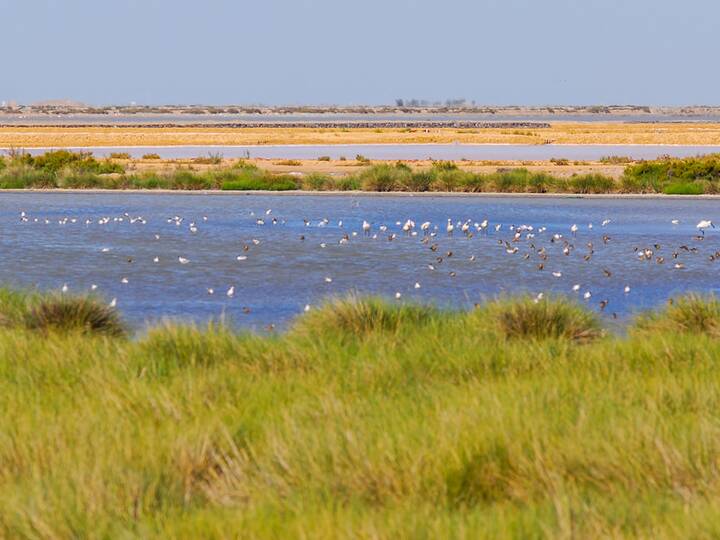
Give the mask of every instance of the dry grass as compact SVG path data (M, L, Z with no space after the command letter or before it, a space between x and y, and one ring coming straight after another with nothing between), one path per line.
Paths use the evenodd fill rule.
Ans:
M117 127L113 128L9 127L0 129L0 147L136 146L175 145L258 145L281 144L355 144L378 143L454 143L563 144L663 144L720 145L720 124L672 123L644 124L598 123L553 123L552 128L517 131L502 129L459 130L448 128L424 130L382 129L249 128L245 129L188 127L156 128Z

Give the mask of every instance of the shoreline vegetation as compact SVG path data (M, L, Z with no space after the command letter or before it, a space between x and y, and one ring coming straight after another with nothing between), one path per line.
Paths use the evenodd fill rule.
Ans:
M129 154L113 154L107 159L97 159L90 153L58 150L35 156L20 150L0 158L0 189L91 189L263 191L359 191L384 193L399 192L422 193L471 193L644 194L699 195L720 193L720 154L690 158L662 158L657 160L634 162L622 156L611 156L603 159L599 165L618 168L622 171L617 178L597 172L577 173L558 173L511 166L497 166L493 172L475 172L467 169L463 162L436 161L420 167L411 162L373 162L359 155L348 165L358 169L340 175L315 171L304 173L296 171L284 172L276 170L301 167L303 162L292 160L275 161L275 171L264 169L247 160L224 160L219 154L196 158L184 164L163 162L157 154L147 154L140 160L131 160ZM550 160L549 165L559 171L586 165L560 158ZM317 163L324 166L330 158L319 157Z
M712 297L686 296L638 317L623 336L612 334L586 307L562 298L500 298L460 312L378 298L349 297L331 300L298 316L286 331L262 335L239 332L221 324L194 326L168 323L131 336L117 313L101 298L0 290L0 492L0 537L53 537L227 538L232 536L331 538L421 537L654 537L713 537L719 534L720 440L717 435L720 339L720 302Z
M6 125L0 128L0 148L134 147L139 146L255 146L300 144L309 145L372 144L456 144L591 145L691 145L705 146L720 145L720 117L718 122L666 122L628 123L607 121L591 122L553 122L548 126L536 126L514 127L510 121L501 127L411 127L409 119L404 127L387 127L383 122L374 127L333 127L329 126L287 127L276 123L272 126L244 127L158 124L154 127L142 127L126 124L107 126Z

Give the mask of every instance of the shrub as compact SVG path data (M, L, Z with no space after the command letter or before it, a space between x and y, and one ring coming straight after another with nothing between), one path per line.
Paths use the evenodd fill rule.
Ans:
M329 156L321 156L316 159L319 161L327 162L331 161L331 158Z
M275 163L275 165L284 166L301 166L302 162L298 160L283 160Z
M77 297L60 295L41 298L38 302L31 306L25 318L25 324L30 329L45 331L53 330L58 331L79 331L85 333L93 333L111 336L123 336L126 332L126 328L116 310L90 297Z
M363 190L368 191L386 192L399 190L404 188L413 174L402 168L386 164L375 165L359 174L359 179Z
M565 158L552 158L551 157L550 162L557 166L565 166L569 165L569 160Z
M342 191L357 191L361 189L361 183L357 178L353 177L343 177L335 180L334 183L335 189Z
M318 173L312 173L302 178L302 185L303 189L315 191L319 191L331 189L333 188L333 180L329 176Z
M125 152L114 152L109 154L109 159L123 160L127 160L131 159L131 155L129 153Z
M599 161L604 164L628 164L633 162L632 158L625 156L602 156Z
M90 172L96 172L100 165L90 152L73 152L66 150L57 150L55 151L50 151L32 158L32 166L36 169L40 169L47 173L56 173L64 168L70 168L81 171Z
M247 191L251 190L274 191L281 191L296 190L298 186L295 180L291 177L282 176L284 177L250 177L224 181L221 185L221 190L228 190Z
M223 155L218 153L216 154L209 153L208 156L197 157L192 160L193 163L198 164L213 165L217 165L222 164L223 160Z
M612 178L599 174L588 174L586 175L573 175L568 182L568 186L573 193L590 194L610 193L615 187L615 182Z
M403 189L414 192L426 192L430 189L435 177L431 172L421 171L419 172L408 175L404 182Z
M156 153L147 153L142 156L143 161L144 160L157 160L161 159L160 155Z
M360 154L357 154L355 158L356 161L362 163L370 163L370 160L364 156Z
M41 170L34 169L24 165L14 165L7 168L0 177L0 188L5 189L21 189L34 188L43 189L57 187L55 175Z
M458 166L454 162L450 161L437 161L433 163L432 168L438 171L453 171L458 169Z

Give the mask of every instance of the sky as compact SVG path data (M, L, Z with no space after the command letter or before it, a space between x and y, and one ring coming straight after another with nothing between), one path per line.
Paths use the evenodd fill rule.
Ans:
M720 41L717 34L720 6L717 0L169 0L0 0L0 99L28 103L51 99L71 99L95 105L122 104L228 104L309 105L392 104L396 98L438 100L463 98L487 105L605 104L682 105L720 105Z

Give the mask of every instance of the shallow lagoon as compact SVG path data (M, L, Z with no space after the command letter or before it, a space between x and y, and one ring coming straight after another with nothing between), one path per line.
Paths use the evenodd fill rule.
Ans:
M55 193L5 193L0 200L0 273L4 285L58 290L66 283L71 292L87 291L93 283L106 299L117 298L118 308L137 327L166 317L200 321L227 316L237 326L261 329L270 324L281 326L327 296L356 292L392 296L399 292L402 300L432 302L443 306L467 308L487 297L525 292L578 295L590 290L589 307L598 310L601 299L609 302L603 315L623 321L640 309L655 306L684 291L714 292L718 287L719 262L709 257L720 250L720 231L709 230L704 241L696 240L695 224L701 219L720 219L720 200L654 198L638 199L460 196L429 196L281 195L90 193ZM470 239L457 230L450 238L445 230L448 218L456 222L489 220L488 234L476 232ZM396 223L409 219L438 225L437 236L423 244L423 234L406 235ZM514 238L510 226L533 225L535 237L510 243L518 252L510 255L504 242ZM634 248L653 250L652 260L640 260ZM377 239L362 234L363 219L371 223ZM593 244L594 254L587 262L588 242ZM236 287L233 299L225 294L230 285ZM573 223L580 228L575 238L569 230ZM537 251L544 246L548 258L542 260ZM563 255L566 240L572 247L568 255ZM574 284L582 285L578 294L571 291ZM198 227L194 234L190 229L191 221ZM552 234L563 236L552 243ZM182 265L178 257L190 259Z

